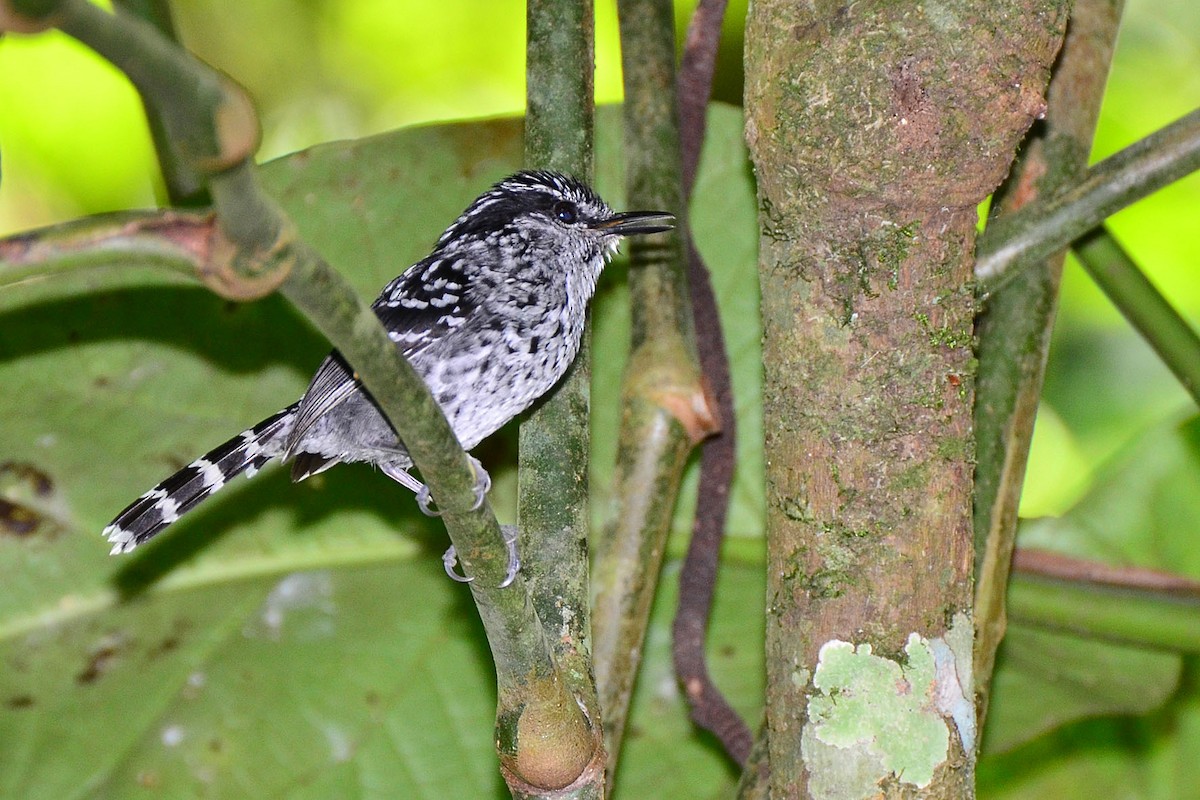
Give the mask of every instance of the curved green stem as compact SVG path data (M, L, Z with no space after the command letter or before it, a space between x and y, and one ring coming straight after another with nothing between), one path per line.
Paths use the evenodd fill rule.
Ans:
M199 207L208 205L211 201L201 178L177 152L162 117L154 106L143 101L144 109L170 205L177 207ZM123 9L130 14L144 19L161 32L163 36L173 42L180 42L168 0L114 0L114 6Z
M64 0L58 6L54 20L59 28L93 49L128 76L144 99L159 115L178 153L191 169L206 175L231 166L252 155L258 140L257 121L249 100L240 88L175 45L150 23L120 10L114 15L84 0Z
M0 299L6 290L26 283L76 275L93 270L115 270L126 271L138 268L150 268L172 273L193 281L201 268L203 257L199 251L212 232L212 214L173 212L122 212L73 221L0 240Z

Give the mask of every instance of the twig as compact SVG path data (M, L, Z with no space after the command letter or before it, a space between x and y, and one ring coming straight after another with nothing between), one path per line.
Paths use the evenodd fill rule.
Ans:
M1018 547L1013 554L1013 571L1028 576L1134 590L1144 590L1172 596L1189 596L1200 600L1200 582L1179 574L1127 565L1118 566L1044 550Z
M148 267L176 273L179 277L194 280L210 257L210 243L216 233L215 218L211 213L171 212L123 212L78 220L0 240L0 293L13 286L77 274L90 270L130 269Z
M677 81L679 101L681 160L681 172L684 198L691 198L706 128L706 111L712 88L722 24L728 0L700 0L695 9L688 29Z
M1107 229L1102 227L1091 232L1075 242L1072 247L1087 272L1134 328L1141 334L1196 401L1200 403L1200 337L1147 278L1120 244Z
M982 293L993 292L1020 271L1053 255L1121 209L1200 168L1200 110L1196 110L1092 167L1082 181L1063 192L1032 204L1019 212L996 220L984 233L979 242L976 275Z

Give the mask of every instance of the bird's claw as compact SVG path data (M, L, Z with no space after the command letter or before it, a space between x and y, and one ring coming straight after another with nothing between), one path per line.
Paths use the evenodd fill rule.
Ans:
M432 500L431 493L427 484L422 484L416 495L416 500L419 507L423 514L430 517L439 517L445 513L441 510L431 508L430 504Z
M455 547L452 544L445 552L442 558L446 574L454 581L462 583L473 582L474 578L458 574L455 570L457 563L457 555Z
M518 529L514 526L502 526L502 538L508 558L505 578L498 586L498 588L505 588L512 584L520 570L521 564L517 545L518 537ZM472 582L475 578L462 575L456 571L457 561L457 553L455 548L452 544L445 552L442 558L445 571L448 576L457 582L464 583Z
M468 455L469 463L476 478L476 483L474 487L475 501L468 511L472 512L478 510L483 504L492 486L492 481L490 475L478 460L472 456ZM421 511L426 515L432 517L439 517L447 512L442 509L436 509L431 506L432 498L430 490L427 484L421 484L415 498Z

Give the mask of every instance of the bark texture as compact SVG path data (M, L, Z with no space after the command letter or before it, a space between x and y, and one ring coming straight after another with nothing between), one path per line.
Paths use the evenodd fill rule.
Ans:
M854 4L760 0L751 6L746 39L747 137L759 181L768 511L767 708L771 794L776 798L873 796L968 797L972 794L975 733L972 715L956 716L933 700L943 691L971 697L970 618L972 555L973 254L978 204L1004 177L1022 135L1044 108L1042 93L1065 26L1066 2L1032 0L995 4L974 0L921 6L873 0ZM928 697L935 724L921 770L897 757L865 721L858 737L837 737L828 723L853 710L844 700L861 684L829 682L838 640L856 646L850 663L896 675L896 696ZM948 643L952 656L928 681L918 662ZM923 710L906 718L930 732ZM870 777L851 779L855 764L864 764Z

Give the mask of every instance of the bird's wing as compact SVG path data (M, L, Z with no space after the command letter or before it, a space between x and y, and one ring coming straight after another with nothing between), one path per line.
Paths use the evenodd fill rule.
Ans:
M297 412L285 447L285 457L290 457L303 437L321 417L350 397L359 387L356 377L338 352L334 350L322 363L314 375L305 393L297 404Z
M464 272L465 262L458 258L433 255L414 265L386 286L372 306L391 339L409 359L467 322L477 308L469 280ZM338 352L334 350L319 367L298 405L295 420L287 441L286 453L290 455L303 437L321 417L362 389L356 375Z
M468 277L466 259L448 255L434 255L411 267L385 287L372 306L391 338L406 357L411 357L465 323L479 307L479 287Z

